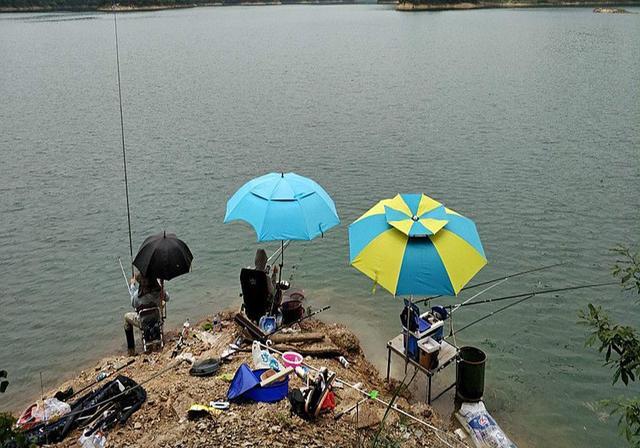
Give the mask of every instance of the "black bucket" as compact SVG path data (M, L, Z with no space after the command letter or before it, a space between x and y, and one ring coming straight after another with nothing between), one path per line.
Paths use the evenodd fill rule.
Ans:
M283 319L283 324L289 324L294 322L300 319L304 316L304 309L303 305L301 301L296 299L292 299L282 303L281 307L282 311Z
M457 397L463 401L472 402L476 402L481 400L484 392L484 378L486 358L486 354L481 350L477 348L469 346L460 348L459 355L459 360L457 365L456 390Z

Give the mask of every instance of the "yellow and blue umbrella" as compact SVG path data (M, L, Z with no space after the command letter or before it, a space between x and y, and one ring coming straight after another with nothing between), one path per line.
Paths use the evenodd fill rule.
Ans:
M349 226L350 264L394 295L456 295L487 262L477 230L473 221L446 207L424 194L400 194L393 198L382 200Z

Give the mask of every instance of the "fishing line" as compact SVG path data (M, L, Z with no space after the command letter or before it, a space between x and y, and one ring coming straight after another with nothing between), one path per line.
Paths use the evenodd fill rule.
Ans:
M565 262L557 263L545 266L511 274L501 277L496 278L462 288L461 291L465 291L471 289L493 283L531 273L549 269L555 267L565 264ZM430 300L442 297L444 295L440 294L441 295L432 296L422 299L416 301L413 303L424 303Z
M503 283L507 281L509 278L505 278L484 289L478 293L472 296L468 299L462 303L457 305L452 309L451 310L449 314L451 315L461 307L470 302L474 299L493 288L498 286Z
M549 293L570 291L575 290L615 285L619 282L606 282L604 283L600 283L553 289L549 290L533 291L490 299L481 300L479 301L445 306L448 308L456 307L455 308L480 304L496 302L506 300L519 298L527 296L531 294L536 295L549 294Z
M455 332L458 333L496 314L509 308L525 301L535 296L535 294L531 294L513 303L507 305L484 316L468 324Z
M114 23L115 44L116 56L117 76L118 86L119 106L121 130L121 137L123 161L125 188L127 213L128 231L130 254L130 264L133 260L132 237L131 224L130 203L129 196L128 181L126 155L125 142L125 137L122 100L120 67L119 56L118 27L117 29L117 17L115 0L112 0L112 7ZM131 267L133 277L133 264Z
M503 300L514 299L518 298L520 299L488 314L468 324L455 332L458 333L496 314L509 308L539 295L555 292L568 291L614 285L618 282L606 282L608 283L603 283L561 288L550 290L540 291L536 291L493 299L490 299L462 304L458 306L468 306L478 304L495 302Z

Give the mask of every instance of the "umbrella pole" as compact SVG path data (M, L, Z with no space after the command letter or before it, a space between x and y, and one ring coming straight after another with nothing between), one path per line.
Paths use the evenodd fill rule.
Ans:
M279 274L278 281L278 283L279 285L282 279L282 271L284 264L284 240L281 240L281 258Z

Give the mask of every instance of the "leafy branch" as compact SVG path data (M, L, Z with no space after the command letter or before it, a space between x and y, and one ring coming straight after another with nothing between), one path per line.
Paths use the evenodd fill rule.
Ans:
M589 304L587 309L579 313L580 323L592 328L592 332L586 340L586 346L591 347L597 346L600 353L604 353L604 365L614 370L612 381L613 386L620 380L627 386L637 380L640 376L640 338L635 327L614 323L607 312L600 306ZM611 415L618 415L618 429L630 445L640 448L640 397L627 398L621 397L613 399L600 401L600 405L608 409ZM618 246L611 251L621 258L617 259L613 267L612 273L614 277L619 279L623 290L636 290L640 296L640 256L638 251L634 252L629 248L622 246Z
M622 287L627 290L636 289L637 293L640 294L640 251L632 252L630 248L623 246L618 246L610 250L623 258L616 261L612 272L613 276L620 279Z

